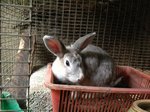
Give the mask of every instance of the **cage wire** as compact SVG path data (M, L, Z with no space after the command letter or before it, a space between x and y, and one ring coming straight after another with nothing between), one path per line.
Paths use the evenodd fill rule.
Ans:
M28 94L26 97L26 91L29 87L29 75L30 55L31 47L30 43L31 39L30 40L31 30L31 5L32 7L31 1L27 0L1 0L0 3L0 20L1 26L0 31L1 29L0 36L0 45L1 53L0 51L1 57L1 69L0 73L1 83L1 111L8 111L9 105L4 105L5 100L12 102L14 98L15 99L19 102L20 106L22 109L26 109L26 106L25 101L28 100ZM12 96L12 97L7 96L3 99L2 97L7 90ZM13 110L16 111L18 110Z
M97 35L92 43L101 47L109 53L114 59L117 65L126 65L130 66L144 70L150 70L150 44L149 31L148 33L149 27L149 22L150 15L148 11L150 4L148 0L50 0L52 1L46 0L41 1L37 0L33 0L32 20L32 28L36 30L38 39L40 40L45 34L54 35L59 38L67 45L73 42L78 38L88 33L96 31ZM39 46L41 42L39 40L37 44ZM43 55L40 56L43 57Z
M67 45L73 42L80 37L88 33L93 32L98 33L93 41L93 44L99 46L105 50L114 58L116 65L125 65L134 67L143 71L150 71L150 11L150 1L148 0L12 0L1 0L0 5L1 8L0 13L1 30L0 34L1 62L0 66L1 66L0 74L1 78L1 93L6 90L13 91L16 89L18 92L18 88L24 92L21 97L19 92L15 98L19 100L20 99L28 100L28 97L25 97L25 89L29 88L28 82L29 80L30 70L37 70L33 68L42 66L48 63L53 61L55 57L50 53L46 49L42 41L42 37L45 35L53 35L63 41L64 44ZM27 46L20 50L23 55L26 55L26 58L22 58L18 62L18 53L20 49L19 47L21 39L27 39ZM18 86L12 85L15 81L11 80L19 76L23 77L16 82ZM16 72L19 65L21 67L20 69L25 68L24 73ZM34 46L31 52L31 43L34 36L35 40ZM24 83L23 79L26 81Z

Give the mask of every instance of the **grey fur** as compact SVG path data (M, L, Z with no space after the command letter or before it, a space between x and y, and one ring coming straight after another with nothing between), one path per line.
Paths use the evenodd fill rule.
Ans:
M84 85L101 86L114 86L113 83L116 76L115 77L114 70L114 64L113 60L109 55L109 54L99 47L92 45L88 45L81 53L82 58L84 63L85 74L88 79L90 79L90 80L86 82L86 81L82 84Z

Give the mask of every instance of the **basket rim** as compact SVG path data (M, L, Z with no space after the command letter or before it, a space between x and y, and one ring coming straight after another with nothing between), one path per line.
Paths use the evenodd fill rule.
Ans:
M53 78L54 78L51 70L51 64L48 64L47 67L47 72L45 76L45 80L44 85L48 88L52 90L61 90L76 91L91 92L95 92L110 93L143 93L148 94L146 93L150 94L150 89L148 88L124 88L108 87L98 87L88 86L72 85L58 84L54 84L53 82ZM120 67L127 68L129 70L131 69L132 71L137 72L137 70L131 67L125 66L118 66ZM142 72L139 74L145 78L148 78L150 81L150 77L145 76L144 74L144 77ZM52 75L48 75L51 74L52 74ZM123 70L125 70L124 68Z
M148 79L150 82L150 75L149 75L138 70L132 67L128 66L117 66L116 68L117 72L121 73L122 72L128 73L126 72L131 73L132 71L132 74L137 74L137 72L139 77L140 75L140 77ZM119 70L121 67L121 71Z

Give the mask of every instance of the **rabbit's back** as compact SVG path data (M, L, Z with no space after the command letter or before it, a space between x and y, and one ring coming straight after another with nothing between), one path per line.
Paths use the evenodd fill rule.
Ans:
M108 53L101 48L97 46L90 44L85 48L83 49L81 53L92 52L93 53L97 53L103 55L110 55Z
M111 85L111 81L115 78L115 74L113 72L114 67L114 63L112 59L109 55L109 54L99 47L92 45L88 45L81 53L82 59L83 57L83 62L85 69L85 74L87 79L85 79L84 83L83 81L83 85L87 85L88 83L88 85L97 86L109 86Z

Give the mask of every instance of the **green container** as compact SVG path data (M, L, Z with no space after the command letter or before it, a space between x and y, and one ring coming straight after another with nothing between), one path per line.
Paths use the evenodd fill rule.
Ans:
M13 98L9 92L2 92L1 99L2 97L1 104L1 109L2 111L6 110L11 111L23 112L23 111L19 106L18 102Z

